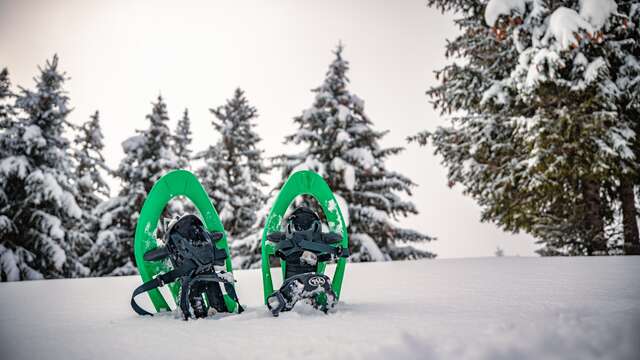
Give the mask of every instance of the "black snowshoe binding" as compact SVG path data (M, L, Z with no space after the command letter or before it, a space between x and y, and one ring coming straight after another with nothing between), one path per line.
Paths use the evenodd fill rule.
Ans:
M277 248L275 255L286 261L285 279L282 287L267 299L267 306L274 316L278 316L280 312L291 310L298 301L304 299L308 301L313 307L326 313L336 305L336 295L332 289L330 279L325 275L317 273L318 263L331 260L338 257L349 257L349 252L347 248L330 246L341 241L341 236L336 233L321 233L321 222L317 214L308 208L301 207L294 210L287 220L286 231L272 233L267 236L268 240L276 244Z
M178 280L181 285L179 305L185 320L191 317L203 318L213 313L222 312L228 312L221 289L222 283L228 295L239 304L235 290L232 285L234 281L232 274L221 270L217 271L214 266L223 267L228 254L222 249L216 248L215 243L223 237L223 233L217 232L208 232L201 221L197 216L188 214L171 224L164 237L165 245L149 251L143 255L145 261L159 261L168 257L174 269L159 276L137 288L134 292L131 299L131 307L140 315L153 315L140 307L134 300L135 296ZM239 312L243 311L242 307L238 307Z

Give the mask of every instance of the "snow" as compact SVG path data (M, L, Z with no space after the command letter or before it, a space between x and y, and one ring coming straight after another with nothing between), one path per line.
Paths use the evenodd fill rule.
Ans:
M385 261L386 259L384 255L378 246L372 238L368 234L364 233L356 233L350 235L351 241L358 243L363 247L370 256L373 261Z
M519 14L524 14L526 7L526 0L490 0L487 5L485 11L485 21L488 26L493 26L497 20L501 15L511 15L512 12L515 12Z
M338 172L343 171L343 176L344 184L349 191L353 191L355 187L356 180L355 171L354 167L346 162L342 158L337 157L332 160L331 164L332 168Z
M549 18L549 25L546 33L542 41L543 44L547 44L552 37L558 42L561 51L568 48L572 45L577 45L578 39L577 41L576 35L582 30L592 33L594 32L594 27L578 14L575 10L564 7L557 8Z
M24 156L10 156L5 158L0 161L0 173L6 177L12 175L16 175L18 178L23 179L26 177L30 169L29 160Z
M42 131L40 127L36 125L31 125L26 127L22 138L26 143L34 142L37 146L42 147L46 146L46 140L42 136Z
M339 144L345 144L351 141L351 137L347 132L343 130L339 130L336 136L336 143Z
M340 122L345 123L347 122L347 118L350 112L350 110L347 106L340 104L337 109L338 110L337 117Z
M69 216L78 219L82 216L82 211L77 204L73 195L62 188L52 173L44 173L40 170L35 170L27 178L27 184L30 186L35 186L38 191L41 198L36 198L36 203L39 201L52 199L58 203L60 207L66 211Z
M346 226L349 226L350 222L349 209L347 201L344 198L338 194L333 193L335 198L338 203L339 208Z
M507 104L508 95L504 89L504 85L500 82L496 82L490 86L483 94L481 100L481 105L483 105L493 98L496 104Z
M586 67L584 75L585 80L588 84L595 81L599 79L598 78L602 69L606 68L606 64L605 60L601 57L597 57L597 58L590 62Z
M6 276L6 281L16 281L20 280L20 273L17 261L16 260L16 256L11 249L6 248L4 245L0 244L0 272Z
M138 135L130 137L121 143L124 152L127 153L132 152L144 146L146 141L145 136L143 135Z
M604 25L609 17L617 11L617 5L615 0L580 0L580 12L579 14L597 29L601 29Z
M244 314L220 315L208 319L184 322L167 313L152 317L140 317L129 306L131 291L141 283L138 276L66 280L36 281L0 284L1 357L7 359L172 359L195 358L238 359L602 359L635 359L640 351L640 298L640 257L548 258L502 258L458 259L348 264L339 304L327 316L300 302L292 311L273 318L262 303L260 272L256 270L236 271L240 301L248 307ZM139 296L141 305L149 309L147 296ZM280 279L279 270L273 269L274 279Z
M373 155L369 149L363 148L354 148L346 151L346 156L347 156L359 162L365 169L369 169L373 167L375 163L375 159Z
M310 170L315 172L322 176L324 175L325 171L324 164L320 162L311 156L308 156L305 161L294 167L291 171L290 175L291 175L299 171Z

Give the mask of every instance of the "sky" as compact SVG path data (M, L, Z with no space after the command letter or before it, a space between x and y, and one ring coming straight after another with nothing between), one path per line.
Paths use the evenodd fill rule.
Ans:
M105 140L104 155L109 165L115 168L123 156L121 142L149 125L145 117L151 110L151 103L161 94L167 103L173 129L185 108L189 108L194 136L193 149L198 151L217 141L209 109L224 104L237 86L242 88L251 104L258 108L257 130L263 139L261 144L267 157L299 150L282 143L284 136L296 131L292 119L313 104L313 94L309 91L320 84L334 55L332 51L340 41L345 45L344 56L350 63L350 90L365 101L365 110L377 130L389 129L390 133L382 141L382 146L405 146L407 150L387 162L387 167L411 178L417 185L411 197L421 214L400 220L402 225L439 238L426 246L441 258L492 256L498 246L508 255L532 256L536 247L530 235L503 232L492 223L480 223L480 209L471 198L464 196L460 187L448 188L445 169L431 148L406 143L406 136L449 124L448 119L433 110L425 91L438 83L433 72L446 64L443 45L457 34L452 15L443 15L420 0L393 1L377 0L342 1L338 0L318 1L297 0L275 1L124 1L69 0L65 1L0 0L0 67L9 67L12 84L33 89L37 68L56 53L60 56L60 67L71 79L65 84L74 109L68 119L80 125L99 109ZM268 180L274 185L280 172L275 171ZM111 194L117 193L119 184L114 179Z

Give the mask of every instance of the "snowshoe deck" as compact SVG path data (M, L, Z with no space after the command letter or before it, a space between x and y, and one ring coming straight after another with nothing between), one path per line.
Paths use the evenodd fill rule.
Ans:
M174 170L161 177L155 184L148 195L141 210L136 229L134 244L134 253L137 266L143 282L147 282L159 274L170 270L170 266L167 261L154 261L148 258L150 261L144 259L144 254L158 247L155 233L159 220L166 205L171 199L177 196L183 196L190 200L197 208L208 231L220 232L224 234L216 243L217 247L225 250L228 255L225 264L227 272L232 273L232 265L225 232L223 226L215 209L206 192L198 180L191 172L184 170ZM167 302L158 289L148 291L152 304L158 312L171 310ZM180 282L176 282L167 285L176 304L179 304ZM234 312L240 306L228 294L224 294L224 300L229 312Z
M270 268L270 257L275 255L276 246L267 239L268 234L281 231L282 220L290 205L298 195L309 195L314 197L321 206L328 223L330 231L338 233L342 235L341 241L334 245L348 248L348 237L346 225L338 203L328 185L321 176L312 171L304 170L292 173L280 191L269 213L263 233L262 242L262 269L264 301L268 305L267 299L274 293L273 284ZM336 302L339 297L346 265L346 258L342 257L337 260L336 269L332 278L332 289L336 296ZM316 273L323 274L327 263L319 262L316 269ZM286 261L281 260L283 281L286 274Z

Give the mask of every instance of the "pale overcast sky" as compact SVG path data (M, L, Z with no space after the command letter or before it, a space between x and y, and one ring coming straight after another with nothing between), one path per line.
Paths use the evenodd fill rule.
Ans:
M427 247L442 257L492 256L498 245L508 255L531 256L535 247L531 236L506 233L489 223L480 223L480 210L473 200L462 195L459 187L448 189L445 170L429 148L406 144L405 138L421 130L447 124L432 108L424 91L436 83L432 71L444 66L444 40L456 35L452 18L427 7L423 0L299 1L107 1L85 0L64 1L0 0L0 67L8 66L14 86L33 87L37 66L58 52L61 66L71 78L66 85L74 109L69 119L76 124L85 121L94 110L100 110L106 146L105 155L110 165L115 167L123 155L119 144L138 129L147 128L145 116L151 109L150 103L161 93L168 105L173 127L186 106L190 111L194 134L194 149L199 150L217 141L208 109L222 104L239 85L260 114L257 130L263 138L262 146L270 156L296 150L282 144L283 137L295 130L291 119L312 104L313 96L309 90L320 84L333 57L332 50L340 39L345 45L344 57L350 61L351 90L365 101L365 109L377 128L392 130L382 144L388 146L406 145L407 151L388 162L388 167L407 175L419 185L412 196L421 214L402 221L403 225L417 229L439 238Z

